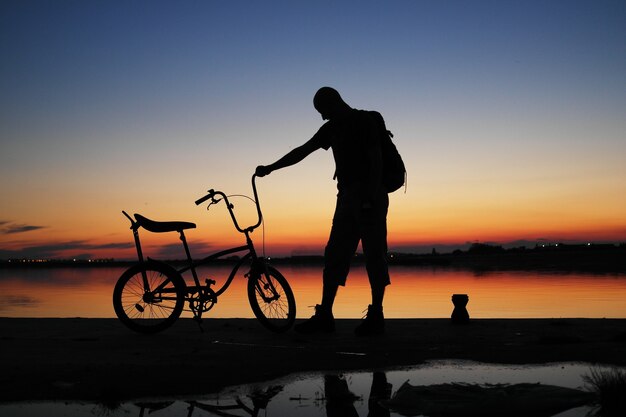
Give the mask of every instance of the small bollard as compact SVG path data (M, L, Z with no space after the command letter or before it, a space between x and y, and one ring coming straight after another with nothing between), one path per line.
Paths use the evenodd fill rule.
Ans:
M467 294L452 294L452 301L454 305L454 309L451 316L451 320L453 324L465 324L469 323L469 314L466 308L467 303L468 305L469 298Z

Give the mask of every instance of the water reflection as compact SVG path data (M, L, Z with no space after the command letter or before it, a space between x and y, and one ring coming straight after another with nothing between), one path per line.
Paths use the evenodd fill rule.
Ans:
M583 378L592 369L592 364L576 363L564 363L530 366L509 366L464 362L435 361L415 368L383 371L355 372L340 374L330 372L297 375L261 383L231 387L219 393L193 399L171 399L134 401L106 409L101 405L78 403L54 402L30 404L0 404L0 415L41 417L50 415L79 416L96 416L105 414L111 417L134 416L164 417L168 416L185 417L222 416L239 417L256 416L279 417L288 416L313 417L396 417L415 414L399 412L387 407L386 400L394 397L407 380L412 384L434 389L442 384L458 383L465 384L505 384L532 385L541 384L581 390L585 389ZM596 414L593 403L558 413L541 415L565 417L581 417ZM609 367L593 367L596 370L607 370ZM540 415L535 412L527 415ZM626 368L618 368L625 372Z
M509 271L477 274L469 270L457 270L446 268L407 267L396 266L391 268L392 282L386 293L385 316L389 318L449 318L453 308L451 294L469 294L470 302L467 308L472 318L546 318L569 317L604 318L626 318L626 274L544 273L529 271ZM7 317L56 317L115 318L111 298L114 285L125 268L69 268L28 268L0 269L0 315ZM315 305L319 300L319 283L322 267L308 266L280 265L280 269L290 282L298 305L298 318L309 318L313 311L305 307ZM334 313L337 318L361 318L363 306L354 300L368 299L370 290L364 268L357 265L351 271L346 288L341 289L335 304ZM219 304L208 315L215 318L254 318L247 299L246 279L242 276L236 278L231 287L220 299ZM200 269L200 277L224 282L231 268Z
M253 391L248 397L252 403L251 407L246 404L240 397L236 397L233 404L213 404L197 401L193 401L189 402L189 416L191 416L195 408L206 411L209 413L225 417L230 416L240 416L242 413L235 413L240 410L246 415L253 417L257 417L261 411L266 410L268 405L272 398L282 391L283 387L280 385L272 385L265 389Z
M359 415L354 405L356 400L362 400L362 398L351 392L345 377L332 374L328 374L324 376L324 384L326 411L327 417L358 417ZM390 413L389 409L383 405L383 401L389 400L391 396L392 386L387 380L385 372L379 371L373 373L372 382L367 403L368 412L367 417L389 417Z
M141 402L135 403L135 406L139 407L139 417L143 417L163 409L170 407L175 401L161 401L159 402Z
M345 373L347 374L325 373L301 375L269 382L267 384L282 384L283 390L267 405L266 416L339 417L397 417L407 415L419 415L412 412L395 410L386 402L398 393L399 388L409 381L422 387L438 387L456 385L450 383L490 385L508 384L519 392L530 386L531 390L541 386L554 386L557 391L551 391L555 397L559 389L563 394L577 394L572 406L564 406L561 413L546 411L541 416L577 417L588 416L594 409L593 404L578 407L574 404L589 404L589 398L585 392L583 376L589 373L591 365L579 363L566 363L531 366L508 366L463 362L435 361L422 366L410 369ZM255 388L250 386L232 387L222 392L218 397L223 401L224 397L235 397ZM528 415L541 415L536 411ZM424 414L434 416L438 414Z

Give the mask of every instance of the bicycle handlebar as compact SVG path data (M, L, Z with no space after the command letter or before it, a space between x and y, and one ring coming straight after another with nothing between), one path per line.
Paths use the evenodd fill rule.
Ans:
M258 219L257 223L244 229L240 227L233 211L234 206L229 202L228 197L221 191L216 191L212 189L208 190L207 194L194 202L197 206L210 199L212 204L218 203L221 200L214 198L219 195L225 202L234 225L237 230L242 233L250 232L257 228L262 222L262 215L256 185L256 174L253 174L252 179L252 186L254 197L254 202L257 209Z
M202 204L204 202L209 199L213 197L215 193L213 189L209 190L208 189L208 194L195 201L195 204L198 205Z

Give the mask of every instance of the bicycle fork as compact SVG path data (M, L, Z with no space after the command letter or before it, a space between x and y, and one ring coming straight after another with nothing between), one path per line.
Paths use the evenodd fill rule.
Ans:
M280 298L280 296L269 278L269 274L267 270L267 266L264 260L258 259L253 263L250 271L245 276L246 278L255 280L255 290L265 303L270 303Z

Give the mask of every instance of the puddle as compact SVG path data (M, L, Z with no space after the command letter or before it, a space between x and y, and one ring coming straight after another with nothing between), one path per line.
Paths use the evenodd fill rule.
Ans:
M455 383L487 384L507 384L538 383L576 389L585 389L584 375L588 375L591 369L608 370L612 368L584 363L557 363L542 365L498 365L473 362L445 361L432 361L420 366L409 368L340 373L320 372L294 375L257 384L230 387L216 394L186 398L150 400L141 400L124 403L113 409L98 404L57 402L0 404L0 415L17 417L78 416L148 416L154 417L177 416L197 417L206 416L255 416L278 417L286 416L313 417L389 417L405 415L380 407L377 401L369 401L372 387L387 387L393 394L408 380L411 385L431 385ZM578 417L592 415L593 406L582 406L545 416Z

